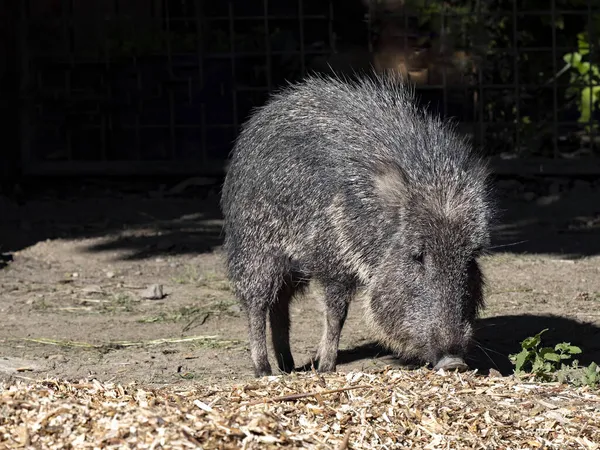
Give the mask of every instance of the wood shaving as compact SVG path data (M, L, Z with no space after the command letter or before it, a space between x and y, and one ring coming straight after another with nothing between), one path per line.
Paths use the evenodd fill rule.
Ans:
M330 374L303 373L266 377L245 384L148 389L136 384L124 385L94 381L72 383L62 380L27 381L17 380L0 386L0 449L29 448L63 449L122 448L159 449L223 448L262 449L281 448L340 449L405 448L438 449L476 448L537 449L600 449L600 390L588 387L576 388L556 383L528 383L513 377L484 377L473 373L437 373L424 369L409 371L388 369L375 373L358 372Z

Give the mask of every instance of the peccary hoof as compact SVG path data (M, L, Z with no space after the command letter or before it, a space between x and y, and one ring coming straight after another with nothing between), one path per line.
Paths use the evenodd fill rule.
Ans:
M267 366L259 366L254 368L254 372L255 378L261 378L267 376L271 376L272 374L272 370L270 366L271 365Z
M454 370L459 372L463 372L468 370L469 368L462 358L454 356L443 356L437 363L434 368L434 371L441 369L448 371Z

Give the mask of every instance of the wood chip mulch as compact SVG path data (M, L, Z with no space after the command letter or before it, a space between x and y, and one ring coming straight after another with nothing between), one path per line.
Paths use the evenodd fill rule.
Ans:
M251 449L288 448L350 449L397 448L442 449L600 449L600 390L588 387L576 388L556 383L531 383L512 377L486 377L473 373L437 373L424 369L409 371L388 369L378 373L357 372L320 375L312 373L267 377L244 384L224 386L193 386L150 389L134 384L125 386L95 381L71 383L59 380L29 381L18 380L0 386L0 449L30 448L59 449L113 449L128 448L151 449L234 448Z

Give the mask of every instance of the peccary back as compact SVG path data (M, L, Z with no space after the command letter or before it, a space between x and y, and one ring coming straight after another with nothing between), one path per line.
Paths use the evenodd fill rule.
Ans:
M463 359L471 341L473 321L483 304L482 289L484 280L476 259L487 247L492 209L486 162L447 123L416 108L412 90L386 76L373 76L351 81L314 75L273 95L266 105L256 110L245 125L235 145L222 194L222 206L225 222L225 251L229 276L236 294L248 314L252 361L257 376L271 373L266 344L266 316L270 318L273 345L280 370L289 371L295 367L289 344L289 301L314 278L324 286L326 311L324 334L315 360L320 371L335 370L339 339L349 306L358 288L366 288L365 316L378 339L404 357L414 357L441 367L465 367Z

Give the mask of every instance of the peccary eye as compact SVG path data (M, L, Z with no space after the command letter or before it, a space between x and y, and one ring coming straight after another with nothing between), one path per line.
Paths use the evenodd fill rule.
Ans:
M424 256L423 252L419 252L412 255L413 260L417 263L419 264L423 264L424 260Z
M483 251L483 247L479 247L475 249L474 249L469 258L470 263L475 263L478 258L482 255Z

